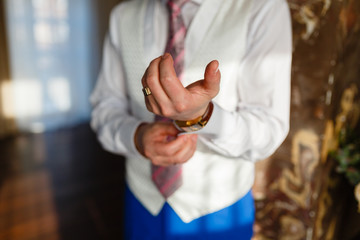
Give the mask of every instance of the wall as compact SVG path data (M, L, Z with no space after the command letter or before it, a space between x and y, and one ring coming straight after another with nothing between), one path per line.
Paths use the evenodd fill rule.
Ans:
M5 17L4 4L3 0L0 0L0 139L16 132L16 128L12 109L11 102L12 95L10 94L9 81L10 77L8 61L8 54L7 47L8 45L5 32L6 32L6 26Z
M348 183L334 171L336 162L328 157L329 150L337 148L339 133L348 125L356 126L358 122L360 101L359 100L360 76L360 1L354 0L288 0L293 22L293 40L294 50L293 55L292 78L291 127L289 135L278 151L270 158L257 165L257 176L254 188L254 195L256 199L257 215L257 221L255 227L255 239L343 239L345 226L351 220L343 214L348 210L345 202L353 200L352 190ZM342 238L338 237L341 230Z

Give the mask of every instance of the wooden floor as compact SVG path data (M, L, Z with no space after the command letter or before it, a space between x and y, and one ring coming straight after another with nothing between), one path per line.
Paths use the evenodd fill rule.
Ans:
M121 240L123 231L124 162L122 157L113 155L102 150L88 124L84 124L73 128L59 130L42 134L23 135L0 141L0 240ZM346 239L359 240L360 236L353 230ZM351 229L359 229L358 221L350 222Z
M123 158L107 153L101 149L87 123L73 128L59 130L43 134L23 135L0 141L0 240L83 240L122 239L123 213L124 173Z

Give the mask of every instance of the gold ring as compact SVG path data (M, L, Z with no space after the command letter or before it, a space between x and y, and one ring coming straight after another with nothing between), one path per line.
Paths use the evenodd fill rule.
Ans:
M152 93L149 87L144 87L142 90L144 94L145 97L151 95Z

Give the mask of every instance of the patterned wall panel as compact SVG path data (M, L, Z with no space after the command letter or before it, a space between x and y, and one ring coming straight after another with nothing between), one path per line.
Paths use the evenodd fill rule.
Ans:
M293 53L292 79L291 126L289 135L278 151L270 158L257 164L257 176L253 192L256 200L257 211L255 229L255 239L339 239L338 234L347 220L344 215L347 205L343 203L353 196L350 185L340 175L335 172L336 162L327 155L329 151L338 148L339 135L348 125L360 136L358 125L360 102L359 98L360 80L360 0L288 0L292 15L294 52Z

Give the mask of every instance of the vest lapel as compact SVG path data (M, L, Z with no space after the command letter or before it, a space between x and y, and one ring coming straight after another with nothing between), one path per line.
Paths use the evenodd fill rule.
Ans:
M221 4L225 4L227 1L217 0L204 0L193 20L187 32L187 35L185 43L185 66L189 65L194 56L197 52L201 43L212 23Z

